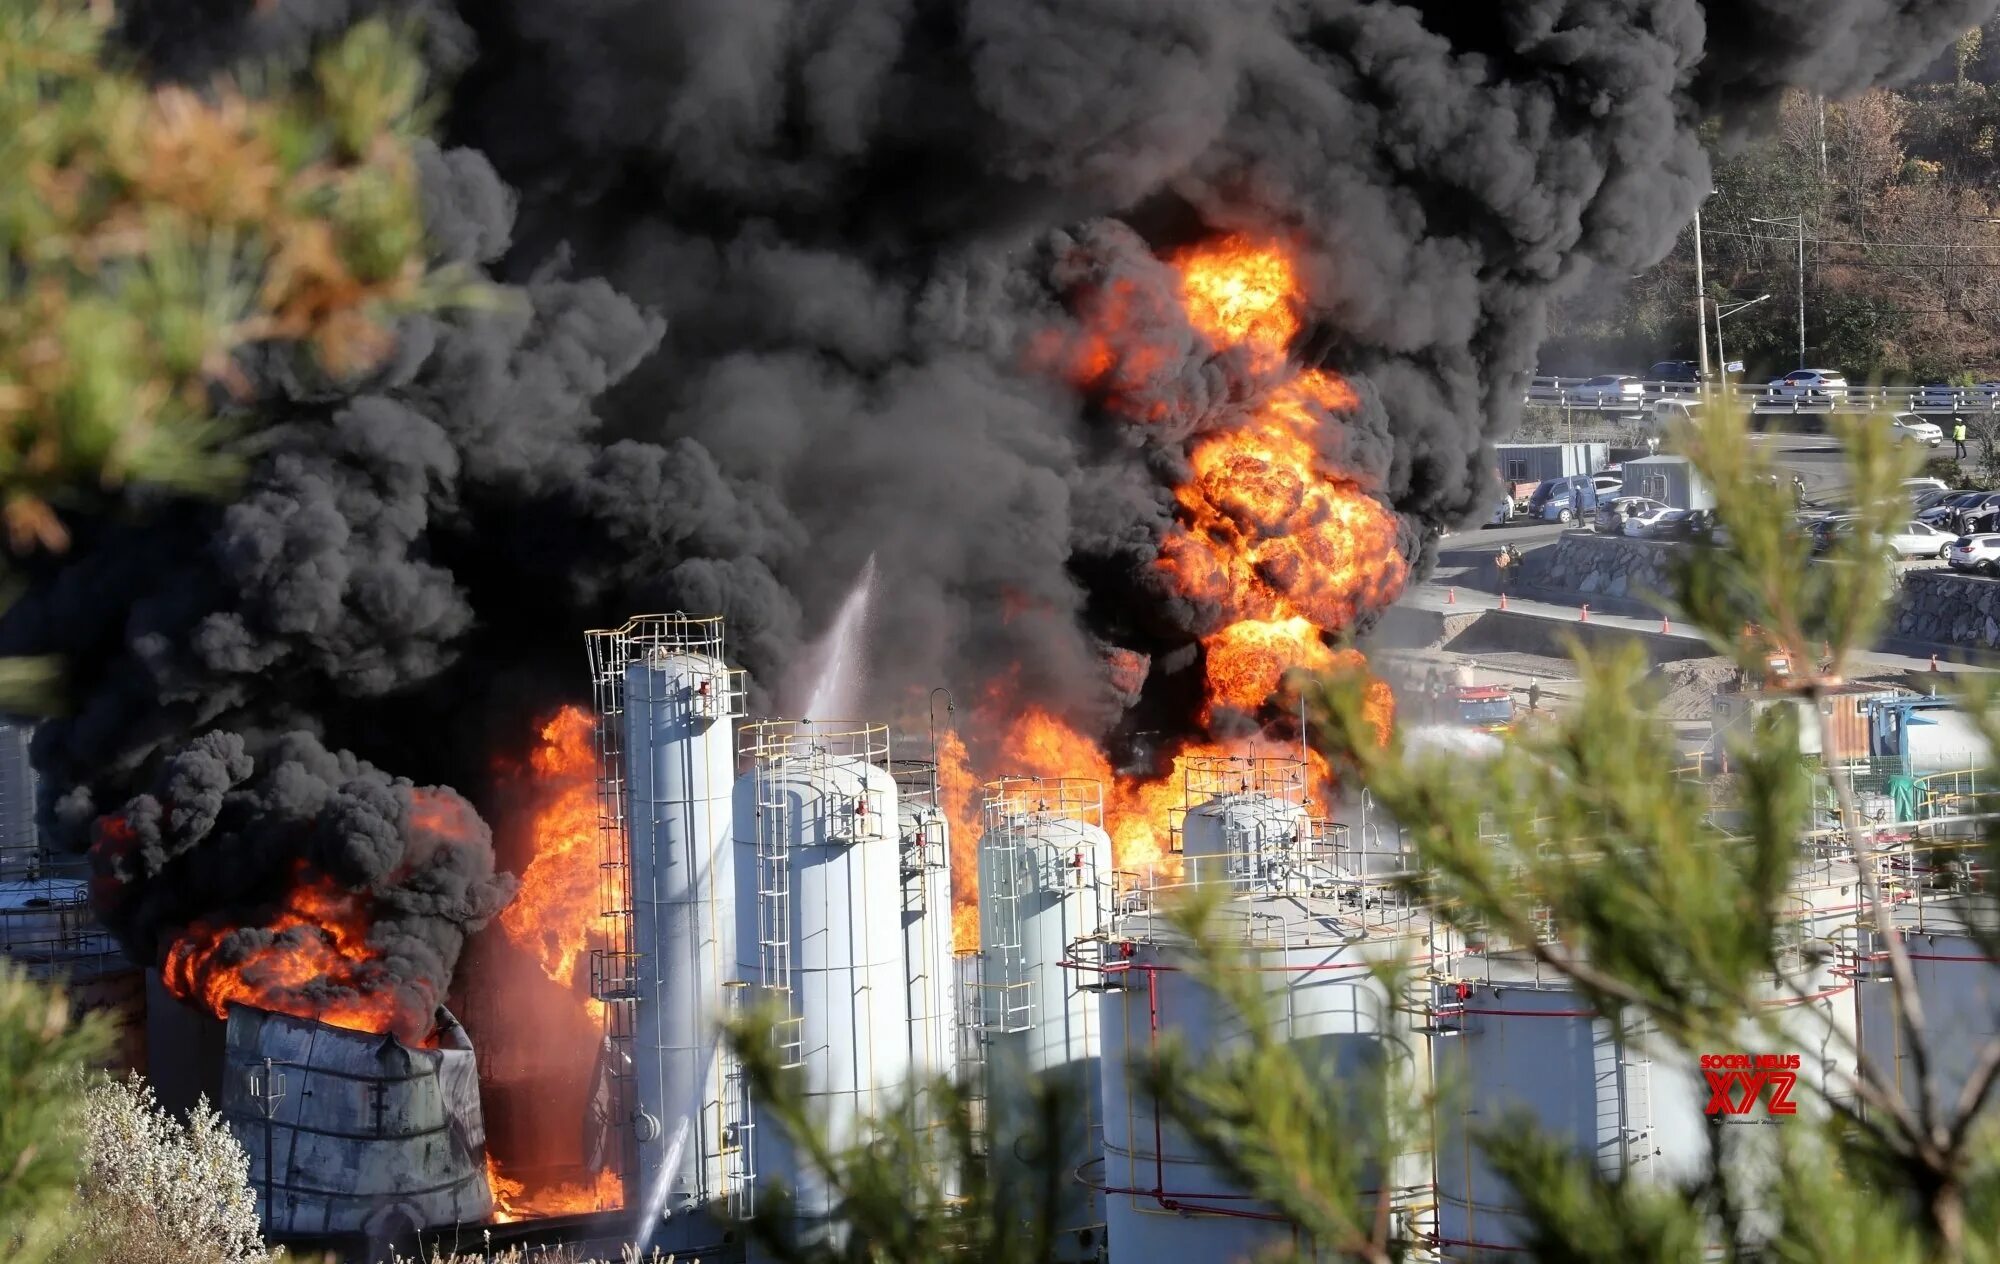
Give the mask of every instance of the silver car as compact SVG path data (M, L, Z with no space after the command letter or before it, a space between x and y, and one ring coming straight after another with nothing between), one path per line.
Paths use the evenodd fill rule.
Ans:
M1644 402L1644 384L1639 378L1627 375L1599 375L1571 388L1568 393L1569 401L1576 406L1604 409L1640 409Z

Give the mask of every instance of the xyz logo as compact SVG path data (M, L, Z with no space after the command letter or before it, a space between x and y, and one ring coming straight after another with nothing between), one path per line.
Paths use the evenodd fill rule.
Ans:
M1752 1113L1768 1086L1770 1093L1766 1113L1770 1115L1794 1115L1797 1107L1791 1099L1800 1060L1797 1054L1706 1054L1699 1059L1710 1092L1704 1112L1709 1115L1743 1115Z

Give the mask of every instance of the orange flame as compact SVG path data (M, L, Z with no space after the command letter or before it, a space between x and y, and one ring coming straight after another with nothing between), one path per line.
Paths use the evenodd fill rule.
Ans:
M580 990L588 983L580 974L601 922L599 828L597 810L594 717L581 706L564 706L540 730L540 742L529 759L539 805L532 822L533 856L521 876L520 891L498 920L507 937L534 955L547 976L558 984ZM601 1017L601 1002L587 1000L593 1015Z
M346 889L300 860L294 868L294 881L277 912L261 927L235 927L199 922L188 927L170 944L161 967L162 982L173 995L198 1002L219 1018L226 1018L228 1004L238 1003L370 1034L394 1033L407 1044L418 1045L432 1034L435 998L389 972L380 951L368 942L372 921L364 894Z
M527 1218L594 1212L619 1208L622 1204L622 1187L618 1177L608 1170L600 1172L590 1184L557 1183L530 1190L525 1182L505 1175L497 1161L489 1155L486 1161L487 1176L494 1200L493 1222L507 1223Z
M1078 297L1079 338L1046 335L1027 348L1030 364L1066 377L1109 409L1156 422L1180 410L1161 395L1162 370L1181 361L1184 348L1150 342L1147 332L1171 329L1160 309L1175 301L1188 326L1211 343L1241 415L1232 427L1206 434L1187 453L1190 475L1176 490L1180 527L1163 542L1157 566L1179 592L1216 611L1216 630L1203 638L1206 684L1202 723L1211 726L1217 707L1254 715L1278 692L1286 671L1365 671L1362 655L1326 643L1364 613L1395 600L1407 578L1394 515L1329 448L1341 432L1331 421L1360 402L1353 388L1336 374L1291 363L1290 349L1302 326L1304 291L1292 257L1280 244L1232 236L1189 250L1171 261L1178 281L1171 301L1129 277L1115 277ZM940 776L953 833L955 946L961 951L978 947L976 855L981 822L978 786L995 774L1089 778L1105 787L1105 824L1119 870L1177 877L1182 866L1170 845L1170 813L1183 805L1191 760L1254 752L1247 747L1186 739L1175 753L1170 771L1155 777L1118 777L1101 745L1046 709L1021 707L999 684L979 710L978 731L1003 735L973 760L955 734L940 742ZM1364 706L1386 743L1394 704L1386 683L1370 679ZM1323 800L1332 789L1331 770L1321 755L1308 753L1312 791Z

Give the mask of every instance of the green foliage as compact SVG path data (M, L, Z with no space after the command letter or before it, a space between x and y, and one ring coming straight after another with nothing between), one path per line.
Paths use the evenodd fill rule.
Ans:
M361 23L299 75L268 75L259 94L225 80L201 90L148 84L138 69L109 65L103 36L113 8L84 0L0 0L0 246L0 516L14 552L66 545L59 508L99 489L140 482L202 494L225 487L240 465L215 403L240 384L233 356L248 343L301 343L328 374L348 375L373 365L389 348L388 320L400 311L475 297L458 277L427 271L412 145L428 121L422 64L407 38L379 20ZM43 711L52 706L52 663L15 663L0 670L0 711Z
M82 1112L82 1069L110 1049L111 1033L101 1016L77 1022L60 991L30 981L17 965L0 958L0 1264L37 1264L52 1257L64 1241L85 1140Z
M776 1182L760 1187L758 1213L750 1228L771 1259L788 1264L920 1264L956 1258L1006 1264L1038 1264L1051 1258L1059 1193L1068 1176L1053 1162L1024 1177L1017 1165L989 1166L981 1150L982 1105L960 1087L942 1079L887 1107L871 1138L835 1138L803 1092L801 1071L783 1066L771 1041L772 1013L748 1015L728 1031L763 1114L795 1148L809 1170L825 1174L840 1210L837 1232L799 1223L793 1192ZM1034 1085L1025 1106L1027 1134L1054 1138L1081 1106L1052 1085Z

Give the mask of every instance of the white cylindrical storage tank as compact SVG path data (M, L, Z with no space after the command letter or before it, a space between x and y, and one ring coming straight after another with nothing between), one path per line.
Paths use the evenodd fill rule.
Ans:
M1060 1183L1055 1212L1056 1260L1098 1259L1102 1248L1103 1198L1080 1179L1080 1169L1097 1157L1100 1121L1099 1030L1094 977L1066 966L1073 945L1106 929L1111 897L1112 853L1102 822L1101 788L1094 780L1024 777L986 786L985 825L979 849L981 948L980 1028L985 1049L989 1143L999 1198L1015 1198L1024 1216L1040 1213L1028 1196L1052 1166ZM1057 1095L1065 1123L1055 1138L1036 1136L1041 1124L1030 1105L1037 1090Z
M937 1122L928 1093L933 1082L951 1075L955 1064L955 1027L958 1019L952 925L949 824L936 799L936 763L904 763L897 767L901 893L900 915L904 942L904 974L909 1010L910 1076L921 1121L932 1124Z
M1922 1011L1934 1100L1954 1103L1987 1044L2000 1036L2000 965L1967 930L1968 916L1990 926L1991 908L1962 909L1954 899L1899 905L1895 915ZM1883 1075L1892 1079L1905 1101L1916 1101L1919 1085L1886 954L1873 932L1863 931L1858 994L1861 1054Z
M629 845L635 1015L632 1051L637 1167L627 1206L658 1204L667 1217L710 1204L723 1212L743 1178L740 1089L719 1030L728 1010L728 983L737 976L736 898L731 822L735 772L734 718L742 695L721 659L686 648L656 643L629 663L624 676L625 814Z
M752 765L735 783L739 973L790 1012L776 1034L777 1047L802 1070L807 1105L837 1148L866 1139L870 1120L900 1107L906 1098L911 1060L897 788L889 768L886 728L768 721L748 728L742 748ZM758 1115L757 1177L781 1180L795 1192L797 1212L806 1226L829 1215L835 1207L826 1178L795 1153L781 1131Z
M1563 980L1530 960L1496 955L1473 963L1485 977L1438 985L1432 1065L1440 1096L1436 1114L1435 1178L1438 1241L1447 1259L1518 1258L1526 1229L1513 1188L1488 1166L1473 1133L1501 1121L1511 1112L1523 1112L1551 1139L1568 1142L1577 1154L1594 1158L1601 1172L1650 1181L1672 1180L1698 1171L1707 1153L1700 1074L1684 1058L1656 1062L1642 1034L1604 1016Z
M1232 890L1244 892L1275 887L1297 874L1303 861L1307 817L1303 806L1268 793L1255 791L1220 795L1188 809L1182 822L1183 876L1188 882L1229 884Z
M1156 914L1142 912L1119 917L1104 955L1102 1000L1104 1139L1098 1182L1105 1190L1111 1264L1155 1264L1163 1260L1244 1260L1284 1243L1309 1260L1320 1256L1276 1210L1230 1182L1144 1087L1137 1073L1163 1039L1175 1039L1196 1062L1247 1038L1244 1018L1189 972L1186 942ZM1412 1096L1422 1093L1428 1070L1422 1035L1410 1020L1410 1002L1394 995L1370 966L1402 957L1419 961L1430 954L1430 920L1419 913L1380 911L1366 925L1354 919L1352 903L1304 895L1262 895L1230 902L1216 912L1213 929L1233 940L1244 968L1260 972L1272 1001L1267 1009L1304 1060L1341 1077L1387 1068L1392 1082L1407 1082ZM1420 1154L1385 1155L1354 1192L1358 1203L1372 1204L1386 1185L1398 1215L1412 1214L1429 1176Z

